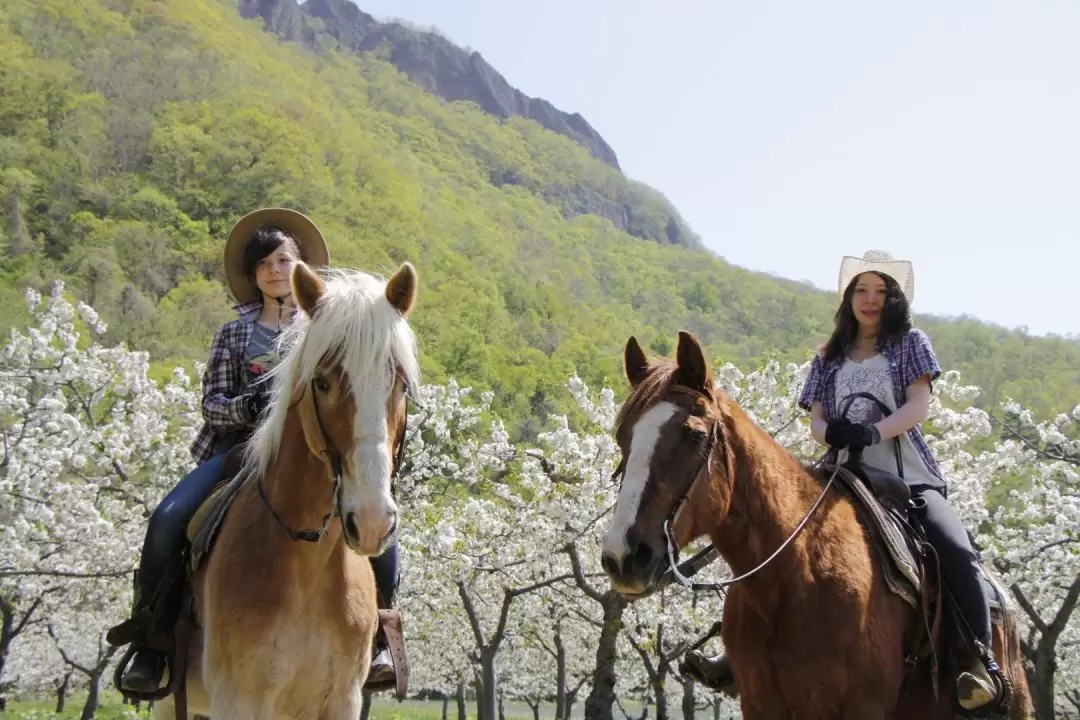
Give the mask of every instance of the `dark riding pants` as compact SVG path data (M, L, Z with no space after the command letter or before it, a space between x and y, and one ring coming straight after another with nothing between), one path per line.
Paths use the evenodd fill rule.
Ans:
M227 453L223 452L214 456L188 473L159 504L150 519L140 561L139 580L146 597L153 593L171 563L179 561L187 544L186 529L191 519L218 482ZM397 588L399 568L399 547L396 539L382 555L370 558L381 598L380 607L391 608Z
M980 578L977 556L961 519L941 491L924 485L911 488L912 500L917 504L913 512L925 529L928 539L937 553L940 563L942 577L952 593L975 638L984 644L987 648L991 647L991 618L984 586Z
M178 562L187 544L186 527L203 501L207 498L217 483L227 454L219 453L195 468L181 480L156 508L150 519L140 561L139 580L142 587L147 594L154 591L171 563Z

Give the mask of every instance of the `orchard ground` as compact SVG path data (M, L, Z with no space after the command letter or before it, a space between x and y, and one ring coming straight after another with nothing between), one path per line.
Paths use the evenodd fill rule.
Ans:
M373 702L370 717L374 720L442 720L442 702L436 701L408 700L402 703L377 697ZM55 700L43 700L35 702L16 702L11 704L7 712L0 712L0 720L74 720L79 718L86 698L84 693L70 698L64 713L55 714ZM152 718L152 713L144 712L135 716L130 706L123 705L118 694L114 692L104 693L103 700L95 716L96 720L129 720L133 718ZM531 708L522 703L510 703L505 706L506 720L533 720L534 716ZM540 707L540 720L555 720L555 705L545 704ZM452 699L446 717L450 720L459 720L456 707ZM476 720L475 701L470 701L466 720ZM700 710L696 716L702 720L715 718L711 710ZM582 706L574 709L571 716L574 720L584 718L584 710ZM640 713L639 706L631 701L626 708L633 713ZM721 720L726 720L725 715L720 715Z

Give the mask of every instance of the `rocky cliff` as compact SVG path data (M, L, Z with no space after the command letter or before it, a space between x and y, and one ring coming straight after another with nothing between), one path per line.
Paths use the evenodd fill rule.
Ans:
M287 40L315 44L319 32L306 22L307 17L322 20L322 29L347 48L360 52L382 50L390 61L413 81L432 93L450 101L465 100L475 102L489 114L500 117L522 116L531 118L546 128L570 138L590 151L594 157L615 168L619 167L615 152L594 128L578 113L565 113L544 99L532 98L509 84L506 79L477 52L469 52L436 33L418 31L396 23L380 23L348 0L309 0L301 6L296 0L240 0L239 9L243 17L261 17L272 32Z

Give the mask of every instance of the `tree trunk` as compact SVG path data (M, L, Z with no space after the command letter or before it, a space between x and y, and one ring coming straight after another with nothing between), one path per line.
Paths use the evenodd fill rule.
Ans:
M7 598L0 596L0 713L6 710L6 700L4 677L4 670L10 647L17 634L15 630L14 603L9 602Z
M486 646L480 653L481 663L481 685L478 700L480 716L479 720L494 720L498 717L497 690L495 668L495 649Z
M442 698L442 711L441 720L448 720L448 711L450 695L444 694Z
M1035 707L1035 720L1055 720L1054 694L1056 663L1054 648L1055 643L1046 641L1045 637L1039 641L1036 651L1032 676L1033 682L1031 688L1032 700Z
M587 720L613 720L613 709L615 702L615 686L616 682L615 665L617 654L617 637L622 628L622 615L626 605L626 600L614 590L609 589L602 595L603 625L599 639L592 685L585 707L585 716Z
M684 720L695 720L695 682L691 679L687 679L682 684L683 688L682 711Z
M101 675L103 668L99 668L89 676L89 690L86 702L83 707L80 720L94 720L99 704L99 695Z
M62 714L64 711L69 687L73 671L70 668L64 676L61 682L57 687L57 699L55 711L56 714Z
M569 720L569 714L566 709L567 703L567 663L566 650L561 635L561 628L556 624L554 639L556 651L556 701L555 720Z
M458 720L467 720L466 693L466 681L462 678L459 682L456 696L457 712L457 716Z
M669 720L668 709L668 701L666 693L666 671L664 666L661 662L660 668L653 682L653 688L655 697L656 715L656 720Z
M362 691L362 703L360 716L360 720L369 720L372 701L372 693L369 691Z

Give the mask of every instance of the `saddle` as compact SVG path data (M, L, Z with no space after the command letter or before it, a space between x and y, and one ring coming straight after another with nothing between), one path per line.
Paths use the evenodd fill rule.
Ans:
M108 642L115 646L129 645L114 671L114 685L129 700L154 701L177 693L177 715L182 718L183 680L186 676L187 650L192 633L196 628L194 596L190 580L210 554L223 522L234 499L250 477L242 473L242 445L236 445L228 452L217 484L193 515L186 528L189 544L183 562L173 564L162 580L146 610L110 629L106 636ZM394 678L380 683L367 682L364 691L375 692L393 688L399 701L407 697L409 673L401 615L396 609L378 609L378 633L386 640L394 669ZM139 645L164 653L169 671L166 684L154 692L144 693L122 688L121 680Z

